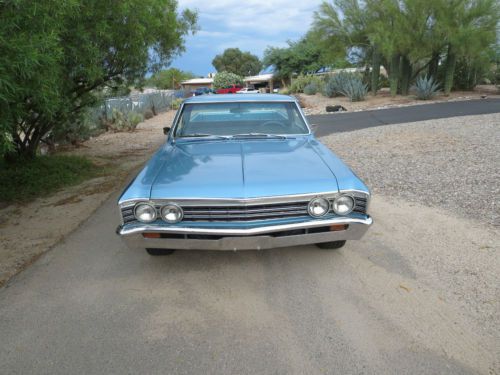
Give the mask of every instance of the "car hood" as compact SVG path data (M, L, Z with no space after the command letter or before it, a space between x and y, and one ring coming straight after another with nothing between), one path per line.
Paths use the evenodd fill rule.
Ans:
M182 141L167 145L162 154L163 164L155 171L155 177L151 182L150 199L171 198L252 198L256 197L338 191L338 186L335 176L306 136L294 139L236 140L198 140Z

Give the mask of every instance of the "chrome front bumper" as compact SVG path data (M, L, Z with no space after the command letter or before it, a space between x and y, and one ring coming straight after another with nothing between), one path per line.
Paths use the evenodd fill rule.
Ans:
M117 227L117 234L121 236L129 247L135 249L153 248L187 250L224 250L228 251L247 250L257 250L320 243L324 242L360 239L372 223L372 219L369 215L364 218L356 218L340 217L329 219L282 225L266 226L248 229L224 229L154 226L145 224L121 227ZM314 230L342 224L348 225L347 229L338 231L330 231L318 232ZM144 233L156 233L169 238L144 238ZM302 231L306 233L295 234L291 231Z

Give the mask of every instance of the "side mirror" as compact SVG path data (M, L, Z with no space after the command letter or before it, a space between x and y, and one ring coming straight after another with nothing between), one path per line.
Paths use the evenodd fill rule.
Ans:
M169 135L168 134L171 129L171 127L163 127L163 132L165 135Z
M312 132L312 133L316 133L317 129L318 129L318 125L316 124L310 124L310 128Z

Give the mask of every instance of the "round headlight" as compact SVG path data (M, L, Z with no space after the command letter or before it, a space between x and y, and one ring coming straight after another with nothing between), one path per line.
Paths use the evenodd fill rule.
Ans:
M310 201L310 202L308 206L308 211L311 216L316 217L324 216L329 210L330 206L329 201L324 198L315 198Z
M334 200L333 205L333 209L336 214L341 215L346 215L350 213L353 209L354 207L354 199L351 197L347 195L341 195Z
M149 223L155 221L157 217L157 215L155 207L148 203L140 203L135 206L134 213L135 218L140 221L145 223Z
M183 212L181 208L178 206L174 204L169 204L161 208L161 215L164 221L168 222L169 223L176 223L182 220L183 216Z

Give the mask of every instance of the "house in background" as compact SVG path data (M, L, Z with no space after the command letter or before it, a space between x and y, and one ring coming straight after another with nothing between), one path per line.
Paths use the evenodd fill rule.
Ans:
M244 77L244 81L247 86L252 86L262 92L273 92L273 89L279 88L279 83L275 82L274 73L274 67L271 66L261 71L258 75L252 76ZM180 83L183 91L187 92L191 92L199 88L213 88L213 83L216 73L210 73L207 78L195 78L183 81Z
M213 86L213 77L208 77L210 78L195 78L187 80L181 82L181 88L185 91L189 91L187 92L193 91L199 88L212 88Z

